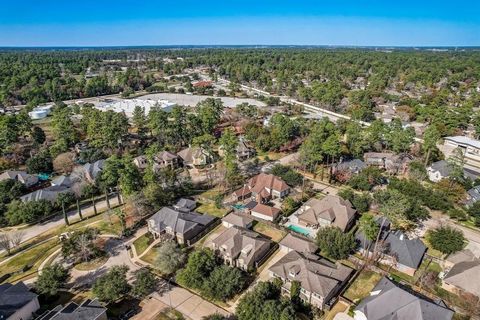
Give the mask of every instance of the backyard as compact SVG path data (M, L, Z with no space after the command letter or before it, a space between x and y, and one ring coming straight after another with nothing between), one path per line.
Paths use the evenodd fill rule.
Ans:
M269 224L262 222L256 222L253 228L253 230L271 239L272 241L277 242L284 238L287 233L286 231L281 230L269 225Z
M368 296L370 292L382 277L381 275L373 271L367 270L364 269L345 292L343 296L353 302L357 302Z
M206 214L220 218L224 217L230 210L229 209L221 208L217 208L217 206L212 202L200 202L199 206L196 209L197 212L202 214Z

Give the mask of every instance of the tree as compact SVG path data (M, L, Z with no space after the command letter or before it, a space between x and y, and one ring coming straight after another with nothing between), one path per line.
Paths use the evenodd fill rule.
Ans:
M224 108L223 103L221 99L207 98L197 104L196 109L197 116L200 121L202 132L205 134L211 134L219 122Z
M440 133L434 125L429 125L431 126L428 126L424 133L423 138L424 141L423 146L426 152L425 159L425 165L428 165L430 157L431 151L435 149L436 147L437 142L439 141L441 137Z
M453 228L449 226L443 226L434 230L430 230L427 234L427 239L433 248L445 254L451 254L456 252L462 250L465 244L465 239L463 233L459 230Z
M62 242L62 254L64 258L72 257L76 263L78 261L86 262L90 260L90 259L99 255L99 249L95 245L95 241L98 235L98 230L91 228L86 228L86 229L77 231L69 238Z
M56 200L56 202L62 209L63 214L65 222L67 226L70 224L68 218L68 214L65 207L70 204L74 202L75 200L74 194L69 192L65 192L59 194Z
M228 185L232 186L238 183L240 177L240 173L236 161L236 149L238 144L238 140L232 130L226 130L222 135L219 141L222 148L224 152L224 162L226 171L225 178Z
M26 164L27 168L28 173L51 173L53 170L53 166L52 159L48 150L42 150L36 155L27 160Z
M84 185L81 191L82 196L85 197L90 197L92 202L92 204L94 211L94 215L97 215L97 210L96 205L95 196L98 192L97 188L93 185L89 184L85 184L87 185Z
M145 136L147 127L147 121L144 108L143 108L139 106L135 106L132 119L133 123L137 130L138 135L142 138Z
M159 256L155 262L155 267L159 269L163 274L169 275L174 273L185 264L186 257L185 253L179 248L175 242L171 241L167 241L162 243L157 252Z
M130 156L126 156L126 157L122 159L122 167L118 170L119 176L118 183L123 194L127 195L131 195L136 192L140 190L143 184L142 177L139 170L135 165L132 158Z
M52 117L52 129L54 137L56 143L59 141L65 145L65 148L61 148L64 150L58 150L63 153L67 148L75 143L78 139L78 135L75 129L75 127L71 118L72 112L71 108L70 108L63 104L64 105L57 105L54 109Z
M225 301L230 298L239 293L245 284L244 277L239 269L230 267L223 264L221 267L215 268L203 284L202 291L208 297L218 300Z
M34 126L32 130L32 131L31 135L34 142L34 144L39 145L43 144L45 142L46 138L46 136L44 132L40 127L36 126Z
M216 265L216 259L215 255L213 251L209 249L201 249L197 250L190 254L185 268L179 271L176 276L177 282L185 286L189 287L193 289L201 289L205 280L209 277L210 273L215 269Z
M44 268L39 275L35 284L35 287L38 293L48 296L55 296L60 288L64 285L69 276L69 271L60 264L56 263L56 264L51 265Z
M224 315L218 314L214 314L210 315L202 317L202 320L226 320L228 319L223 316Z
M132 290L132 295L140 299L145 297L153 291L157 283L156 278L148 268L143 268L135 271L134 276L135 279L133 283Z
M108 303L116 301L120 299L126 295L130 290L130 286L128 283L126 275L128 271L128 267L124 265L120 266L115 266L111 267L109 271L104 275L98 278L94 284L92 290L96 297L100 300Z
M12 247L11 240L8 234L9 233L3 232L1 233L0 234L0 248L6 251L8 256L9 255L10 255Z
M397 117L389 124L385 137L386 141L390 149L396 153L409 152L410 148L414 141L415 135L415 130L411 127L403 128L401 121Z
M21 223L29 223L35 221L52 213L54 208L51 203L47 200L31 201L25 203L18 200L15 200L8 204L7 209L5 216L7 220L9 225L17 225Z
M380 227L377 222L374 216L370 214L366 213L360 217L359 222L359 231L361 231L364 237L364 243L362 244L362 248L365 249L366 254L368 254L367 246L366 244L367 240L371 242L373 242L376 238L380 230Z
M74 153L70 152L67 152L57 155L53 161L53 168L55 172L67 174L71 173L75 165L74 158L75 157Z
M337 227L325 227L319 229L316 237L316 241L323 254L327 255L327 256L337 260L347 258L350 253L355 249L356 245L355 239L352 233L344 233Z

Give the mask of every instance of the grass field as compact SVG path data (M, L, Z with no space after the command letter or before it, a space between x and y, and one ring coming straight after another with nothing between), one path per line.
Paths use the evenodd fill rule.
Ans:
M148 247L153 241L152 235L148 232L147 233L143 235L134 241L133 244L137 253L137 255L141 255Z
M217 208L215 204L213 203L201 203L199 207L197 207L196 211L203 214L206 214L220 218L224 217L229 211L228 209L222 208Z
M145 255L141 257L141 261L142 260L150 264L154 264L158 256L158 249L157 245L156 245L148 251Z
M262 222L258 222L254 225L253 230L264 235L269 238L273 241L278 242L287 234L285 231L275 228L274 227Z
M363 270L360 274L350 286L344 294L346 298L354 302L358 301L369 295L370 292L381 278L382 276L375 272L368 270Z

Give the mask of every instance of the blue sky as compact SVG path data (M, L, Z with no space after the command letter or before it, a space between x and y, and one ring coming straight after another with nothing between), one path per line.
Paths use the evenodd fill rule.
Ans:
M153 1L111 0L3 0L0 12L0 46L81 46L215 44L341 45L430 46L480 46L480 0L437 1L425 0L328 0L307 1L235 0L214 1L204 0Z

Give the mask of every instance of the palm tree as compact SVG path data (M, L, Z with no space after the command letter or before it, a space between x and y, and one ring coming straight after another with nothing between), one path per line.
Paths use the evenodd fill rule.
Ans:
M85 197L90 197L92 202L92 205L94 210L94 214L96 217L97 213L97 209L96 206L95 195L97 192L97 190L95 186L90 184L88 184L84 186L82 190L82 195Z
M65 222L65 223L68 227L70 224L68 219L68 215L65 208L65 205L74 201L73 200L74 195L71 193L60 193L58 196L57 201L56 199L57 204L61 206Z

